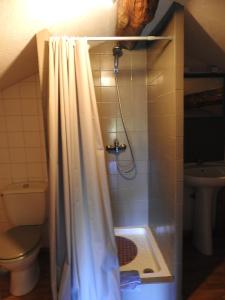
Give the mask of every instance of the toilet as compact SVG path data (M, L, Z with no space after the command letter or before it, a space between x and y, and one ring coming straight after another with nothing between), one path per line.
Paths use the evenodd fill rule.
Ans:
M15 296L21 296L30 292L35 286L39 278L39 267L37 257L40 249L41 241L41 229L46 217L46 192L47 184L42 182L31 182L29 183L18 183L7 186L1 193L5 210L10 223L13 226L7 231L0 234L0 268L7 269L10 273L10 293Z

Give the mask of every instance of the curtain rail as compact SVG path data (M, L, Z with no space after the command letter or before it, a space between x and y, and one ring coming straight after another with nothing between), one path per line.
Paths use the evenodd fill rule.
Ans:
M171 36L164 37L162 36L128 36L124 37L122 36L104 37L85 37L87 36L81 37L69 37L68 35L68 38L73 38L76 40L82 39L84 38L88 40L89 41L146 41L163 40L171 40L174 38Z
M166 37L154 36L125 36L127 37L120 36L116 37L116 36L114 37L88 37L86 38L90 41L99 41L103 40L110 41L127 41L125 40L132 41L145 41L162 40L172 40L172 37L170 36Z

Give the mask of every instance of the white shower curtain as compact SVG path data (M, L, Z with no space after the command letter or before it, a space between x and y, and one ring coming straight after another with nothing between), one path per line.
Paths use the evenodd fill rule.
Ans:
M52 291L54 300L120 300L119 277L119 270L113 229L108 186L104 154L104 148L101 135L88 50L88 45L85 39L76 40L72 38L55 38L51 37L49 44L49 158L50 226L51 272Z

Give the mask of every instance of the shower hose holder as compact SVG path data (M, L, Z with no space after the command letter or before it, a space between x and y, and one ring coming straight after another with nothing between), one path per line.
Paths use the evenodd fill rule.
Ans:
M126 144L120 144L118 140L116 138L113 145L107 145L106 147L106 151L110 153L119 153L126 150Z

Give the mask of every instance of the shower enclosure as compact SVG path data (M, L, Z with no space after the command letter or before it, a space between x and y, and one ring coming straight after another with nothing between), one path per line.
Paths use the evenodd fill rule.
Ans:
M183 124L183 52L182 33L183 11L178 9L170 20L157 40L141 43L137 49L130 51L123 49L123 53L116 63L119 70L115 76L114 71L115 63L112 51L120 38L107 38L97 45L93 46L89 38L91 64L103 140L105 146L112 145L117 141L121 144L126 144L127 149L118 153L111 151L106 153L106 160L110 190L114 227L140 227L144 225L150 227L172 275L174 276L174 280L166 283L150 283L139 286L137 290L129 291L125 294L123 299L142 300L151 294L151 299L164 300L180 299L180 277L181 261L180 257L181 243L181 219L183 176ZM40 72L41 85L44 91L44 72ZM44 55L39 56L39 70L44 70L41 59ZM121 105L124 122L127 130L127 137L125 132L120 110ZM132 156L128 140L132 148L135 164L132 168ZM39 40L40 44L46 38L40 35ZM127 168L131 168L131 172L126 173ZM118 99L117 80L120 100Z

